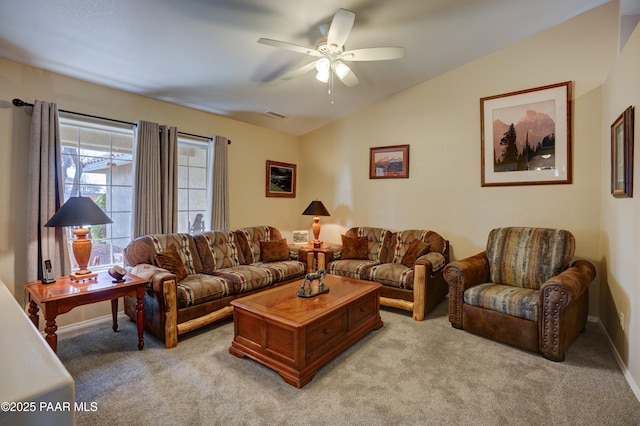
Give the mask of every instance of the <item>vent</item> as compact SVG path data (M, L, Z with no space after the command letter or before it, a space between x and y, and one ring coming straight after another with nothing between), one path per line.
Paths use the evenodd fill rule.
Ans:
M268 117L281 120L282 119L286 118L286 116L282 114L275 112L271 111L267 111L263 113L263 115Z

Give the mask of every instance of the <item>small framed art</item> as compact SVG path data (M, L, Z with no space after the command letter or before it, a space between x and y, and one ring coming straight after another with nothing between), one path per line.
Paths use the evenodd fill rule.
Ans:
M571 130L572 122L571 108L572 86L571 81L493 96L480 98L481 114L481 186L533 185L548 184L572 184Z
M296 165L294 164L266 160L266 197L296 198Z
M614 197L618 198L629 197L633 197L633 188L634 124L634 107L629 106L618 118L611 126L611 192Z
M370 148L370 156L369 179L398 178L409 178L409 145L395 145L397 146L374 147Z

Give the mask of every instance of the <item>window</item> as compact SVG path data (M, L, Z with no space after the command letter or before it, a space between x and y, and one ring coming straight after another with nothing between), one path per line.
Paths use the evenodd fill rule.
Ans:
M60 114L60 127L64 185L64 197L65 201L72 196L86 196L92 198L106 213L112 219L113 224L90 226L90 236L92 240L92 254L89 267L107 267L111 265L123 263L123 250L131 240L132 189L133 126L95 119L85 119L79 120L74 117ZM70 228L66 228L68 242L71 254L72 270L77 267L71 251L71 243L74 237Z
M64 185L64 202L70 197L82 195L92 198L112 220L113 224L91 226L92 254L89 266L93 269L106 268L115 264L123 264L123 251L132 239L133 157L134 136L133 125L116 123L109 120L92 119L60 113L60 124ZM209 182L211 159L209 143L202 140L179 136L178 141L178 232L197 234L209 229L207 221L210 203ZM70 247L74 238L70 227L66 231L73 270L77 267Z
M208 213L210 206L209 184L210 168L210 148L209 143L179 136L178 143L178 232L189 233L195 235L209 229L210 225L205 219L210 217Z

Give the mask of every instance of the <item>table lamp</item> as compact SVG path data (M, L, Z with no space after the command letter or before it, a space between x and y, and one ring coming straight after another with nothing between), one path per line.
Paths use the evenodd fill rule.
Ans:
M44 226L47 227L61 227L72 226L77 227L72 231L77 238L73 240L72 247L75 259L78 264L79 269L68 276L73 280L79 281L96 277L98 273L92 273L88 268L91 252L92 244L91 240L87 237L89 230L85 226L114 223L94 202L91 198L79 196L80 197L70 197L55 213Z
M303 215L310 215L315 216L313 220L312 229L314 235L313 248L322 248L322 243L319 239L320 230L321 228L319 216L331 216L321 201L316 200L311 202L309 206L304 210Z

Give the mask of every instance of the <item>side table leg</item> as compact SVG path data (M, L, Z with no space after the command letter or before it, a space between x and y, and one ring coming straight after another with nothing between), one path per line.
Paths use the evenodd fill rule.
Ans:
M112 328L114 332L117 332L118 328L117 316L118 312L118 298L116 298L111 300L112 318Z
M141 351L144 347L144 304L143 300L144 288L142 294L138 294L137 298L136 309L136 319L138 335L138 347Z
M45 339L54 352L57 353L57 333L56 335L57 327L55 317L46 319L46 323L45 330L46 334Z
M39 314L38 316L39 308L38 306L32 299L29 304L29 310L28 308L29 316L29 317L34 325L39 331Z

